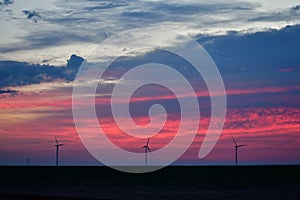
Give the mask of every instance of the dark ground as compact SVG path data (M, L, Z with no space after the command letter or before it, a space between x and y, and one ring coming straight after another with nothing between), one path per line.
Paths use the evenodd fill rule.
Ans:
M168 167L155 172L143 174L130 174L116 171L107 167L0 167L0 199L19 200L57 200L61 199L68 200L77 200L88 199L92 200L101 199L300 199L300 166L241 166L237 167L229 166L212 166L202 167Z

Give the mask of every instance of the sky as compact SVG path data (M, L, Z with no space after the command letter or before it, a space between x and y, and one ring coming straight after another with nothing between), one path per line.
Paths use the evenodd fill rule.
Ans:
M99 123L109 139L119 147L131 152L143 153L142 147L147 140L126 135L113 118L110 108L111 93L119 78L136 65L155 62L171 66L192 82L200 108L199 128L191 146L174 164L187 165L209 165L214 164L227 165L234 164L233 136L240 144L248 145L239 149L239 163L244 164L299 164L300 135L300 56L300 1L293 0L229 1L214 0L209 2L200 0L172 1L145 1L67 0L63 1L49 0L42 1L34 0L2 0L0 4L0 94L0 165L24 165L28 157L31 165L53 165L55 161L54 135L66 146L61 147L60 160L61 165L102 165L84 146L77 132L72 113L72 91L77 72L83 60L89 57L99 45L113 35L136 28L158 27L176 31L192 38L204 47L216 64L223 79L227 98L227 108L224 128L216 145L204 159L198 159L198 153L209 125L211 114L211 102L207 86L189 63L164 51L156 50L133 52L116 60L111 65L106 75L97 88L95 100L95 106ZM151 150L156 152L172 141L180 124L180 107L175 95L166 88L155 85L149 85L137 90L131 98L130 110L133 120L137 125L144 126L150 122L148 112L151 105L160 104L164 106L167 113L166 122L159 133L151 137ZM153 34L152 39L144 38L142 45L148 46L153 41L169 47L175 44L167 43L172 36L168 35ZM113 44L100 58L110 58L122 44ZM96 137L98 131L83 120L91 138ZM117 99L116 103L120 106L124 105L123 99ZM191 97L183 90L180 98ZM187 126L195 120L190 116ZM183 136L192 134L186 131ZM123 119L125 126L128 119Z

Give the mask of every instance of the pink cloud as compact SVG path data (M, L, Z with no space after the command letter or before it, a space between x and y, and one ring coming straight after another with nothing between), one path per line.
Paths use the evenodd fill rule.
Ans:
M35 152L36 159L42 159L43 153L50 149L53 149L53 135L56 135L67 144L65 148L66 155L72 156L72 152L86 152L78 155L87 156L74 158L79 162L89 157L77 134L72 117L71 102L71 90L67 89L60 90L58 89L40 93L39 95L32 95L28 93L11 98L4 98L0 99L0 116L6 121L1 126L0 134L1 138L0 147L1 151L18 153L26 151L31 152ZM236 137L238 141L248 144L241 152L243 162L299 162L300 160L298 153L300 149L300 108L288 106L270 107L257 108L256 107L242 108L228 108L225 126L220 139L216 146L205 160L218 160L224 162L231 161L232 157L232 143L231 136ZM108 116L98 119L110 140L117 145L129 151L142 152L141 145L145 142L144 139L131 137L121 131L112 118ZM179 119L174 112L168 119L163 130L151 139L152 145L152 149L156 150L168 144L173 138L178 128ZM200 122L200 127L194 142L188 151L182 158L186 160L197 160L197 154L207 130L209 122L209 116L202 116ZM273 87L250 89L236 89L226 91L230 95L252 94L263 93L274 93L300 89L297 85L293 87ZM152 97L136 97L131 100L134 102L141 102L153 100L170 99L175 99L174 95L159 95ZM107 105L110 102L108 97L96 97L96 103ZM149 122L149 118L144 116L139 116L136 120L138 124L143 125ZM198 95L200 97L209 93L199 92ZM123 103L121 99L119 103Z

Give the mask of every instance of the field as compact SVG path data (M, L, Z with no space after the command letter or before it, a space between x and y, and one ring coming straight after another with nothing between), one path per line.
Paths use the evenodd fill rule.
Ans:
M18 167L2 166L0 169L0 199L19 200L27 199L50 200L56 200L60 199L71 200L79 200L88 199L92 200L101 199L300 199L300 166L242 166L236 167L230 166L168 167L158 171L145 174L130 174L116 171L106 167Z

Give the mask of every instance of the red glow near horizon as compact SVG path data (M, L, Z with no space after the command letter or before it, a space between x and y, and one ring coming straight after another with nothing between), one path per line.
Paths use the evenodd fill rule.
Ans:
M29 154L35 159L35 164L44 163L52 164L53 150L53 135L57 135L59 139L65 144L62 156L67 160L66 164L83 164L89 159L93 160L84 147L80 140L75 127L72 116L72 101L70 88L65 89L58 88L37 94L27 93L13 97L2 95L0 102L1 135L0 150L2 159L1 164L18 163L24 164L19 159L21 159ZM181 160L188 160L198 163L231 163L232 159L233 146L231 138L233 135L240 143L244 143L248 145L241 151L241 161L245 163L258 163L262 162L287 163L295 163L300 162L300 157L297 152L300 150L300 108L293 106L282 105L278 106L271 106L239 108L229 107L227 111L227 116L224 128L218 143L210 154L202 161L198 161L197 155L203 139L206 133L209 122L209 115L201 116L198 133L190 149L182 156ZM115 123L113 119L108 115L99 119L101 126L111 141L118 146L129 151L138 152L144 152L140 147L145 143L145 139L135 138L124 133L120 129ZM169 117L163 129L160 133L151 138L151 147L154 151L168 144L176 134L180 121L176 113L172 113ZM299 90L300 87L283 88L277 87L272 87L268 88L227 90L227 95L236 95L285 92L289 90ZM131 100L134 103L146 101L175 99L173 95L166 96L138 97ZM105 105L110 104L109 97L96 97L96 104ZM139 116L134 119L139 123L144 124L149 121L148 116ZM205 92L197 94L200 98L207 95ZM184 135L190 133L179 133Z

